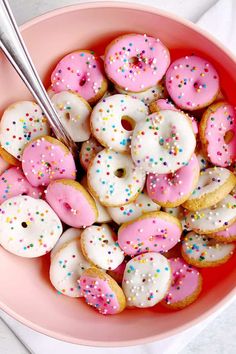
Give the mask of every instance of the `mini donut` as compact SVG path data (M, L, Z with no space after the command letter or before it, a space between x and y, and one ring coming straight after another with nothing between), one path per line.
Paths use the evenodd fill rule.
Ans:
M116 268L123 262L124 258L124 253L120 248L116 240L116 236L111 227L106 224L103 224L99 226L94 225L86 228L81 234L81 245L82 251L86 259L95 266L104 269L108 270L112 270Z
M90 263L85 259L81 250L80 241L80 237L78 234L77 238L65 243L54 255L51 259L50 269L49 274L50 280L52 284L59 293L71 297L83 297L78 284L78 280L82 274L87 268L91 267Z
M103 150L103 148L100 144L95 138L91 137L90 138L82 144L79 157L80 157L80 162L85 171L87 171L89 164L92 160L97 154L99 152L102 150Z
M1 176L3 172L4 173L10 166L10 164L4 160L1 156L0 154L0 174Z
M220 243L216 240L203 235L199 235L194 232L189 232L184 238L182 242L181 253L186 262L197 267L203 268L208 267L214 267L226 263L233 254L235 249L235 245L233 243L229 244L225 243Z
M143 308L152 307L162 300L166 294L169 288L171 280L171 275L170 264L167 258L158 253L152 252L139 255L131 259L126 265L126 266L123 278L122 287L127 300L127 306Z
M150 112L153 113L157 112L161 110L166 110L181 111L176 107L175 107L173 103L168 98L166 99L158 99L152 102L149 107ZM195 118L195 117L188 115L185 111L185 114L189 119L191 121L192 127L194 134L197 134L198 132L198 124L196 119Z
M121 89L119 86L115 86L115 90L119 93L124 94L126 94L140 100L146 105L151 105L151 103L155 100L163 98L166 96L166 91L164 82L163 80L159 82L154 86L144 91L140 92L133 92Z
M112 149L119 152L129 151L132 132L136 124L146 118L148 114L148 110L144 103L138 99L129 96L127 95L117 94L103 99L93 109L90 120L92 133L101 145Z
M146 183L147 191L148 196L154 201L163 207L175 207L180 205L189 198L192 192L195 188L198 182L200 169L199 166L198 161L195 154L193 154L188 163L173 173L171 174L148 174Z
M24 175L22 171L19 167L12 167L8 169L0 176L0 204L4 202L6 200L15 196L20 195L28 195L32 197L37 199L41 197L43 193L43 189L40 187L32 187Z
M58 240L62 232L62 225L60 219L46 202L40 199L35 199L29 196L17 196L9 199L0 205L0 244L8 251L18 256L31 258L43 256L52 249Z
M214 233L215 234L210 234L210 236L218 241L226 243L230 243L236 241L236 222L235 222L228 227L225 230Z
M225 168L214 167L201 171L199 179L195 189L190 197L183 204L184 208L189 210L194 211L207 208L217 203L230 193L236 184L236 178L232 172Z
M137 198L144 186L146 176L144 171L135 166L129 154L116 152L108 149L104 149L96 155L96 156L89 166L87 175L89 188L92 194L105 206L121 206L130 203Z
M200 109L209 105L215 100L219 92L219 76L212 64L206 59L193 55L177 59L171 64L166 73L166 88L171 98L177 106L183 109L191 111Z
M201 151L197 151L196 154L199 164L200 168L200 171L204 170L209 167L209 162L204 156Z
M180 222L182 226L183 232L185 232L189 229L188 228L186 224L186 216L188 212L189 211L185 210L182 206L176 206L178 207L170 208L163 207L163 211L164 211L177 218Z
M137 166L148 172L163 174L173 172L186 165L190 159L195 149L196 144L196 140L189 120L184 113L171 110L162 110L149 116L144 120L136 124L133 132L131 146L131 153L133 160Z
M168 49L163 44L160 40L146 35L136 34L127 34L116 38L109 44L105 51L104 58L104 64L106 73L108 77L113 83L126 91L138 92L146 90L156 85L163 77L170 63L170 57Z
M81 292L83 295L87 304L93 307L100 313L104 315L112 315L117 314L121 312L125 309L126 305L126 300L123 291L119 285L117 284L115 280L103 271L95 267L91 267L85 271L82 275L79 280L79 284Z
M189 228L199 234L212 234L226 229L232 224L236 221L236 204L235 199L232 195L228 195L215 205L208 208L197 211L189 212L186 217L186 223Z
M131 221L139 217L145 213L154 211L158 211L160 210L160 206L156 203L155 204L147 194L146 191L142 191L134 201L128 204L118 207L108 207L107 209L109 213L112 218L117 224L121 224L126 222Z
M21 162L13 156L10 154L4 149L0 146L0 157L7 163L13 166L17 166L19 167L21 166Z
M113 270L108 270L107 272L118 284L122 284L123 277L126 265L128 261L127 256L122 263L116 268Z
M75 142L82 142L89 139L91 133L90 130L89 120L92 109L86 100L77 94L72 92L66 91L62 91L52 96L51 100L57 112L59 117L62 124Z
M62 234L55 245L51 251L50 255L51 257L52 258L60 249L73 240L79 238L82 231L82 229L74 228L69 228Z
M79 50L68 54L61 59L54 70L51 76L51 86L52 90L56 93L63 91L71 90L80 95L87 101L91 104L95 103L103 96L107 89L108 84L103 72L103 64L101 59L95 55L93 51L87 50Z
M147 213L132 221L123 224L118 231L118 242L121 248L125 253L127 255L134 256L144 252L163 252L167 251L175 245L180 239L182 229L180 221L173 216L161 211Z
M1 146L10 154L17 159L20 160L22 159L22 153L25 145L30 141L40 136L50 134L50 128L47 120L44 114L39 106L35 102L27 101L22 101L13 104L8 107L4 112L0 122L0 138Z
M94 197L88 189L87 178L85 175L80 182L83 187L84 187L94 200L97 209L98 215L96 221L96 223L107 223L112 221L112 219L107 210L107 208L102 205L98 199Z
M96 206L94 200L81 184L75 181L67 179L62 179L60 180L52 181L49 185L45 193L47 201L52 208L57 214L63 222L70 226L79 228L80 227L84 227L92 225L96 220L98 215Z
M212 105L205 111L200 122L199 131L201 141L204 154L209 161L213 164L218 166L225 167L230 166L236 159L236 108L226 102L220 102Z
M25 175L28 180L32 186L47 186L51 181L55 180L68 178L74 180L76 176L76 168L75 163L73 157L71 153L65 145L58 140L49 136L45 136L40 138L36 138L26 145L23 152L22 163L22 168Z
M179 310L184 308L192 303L197 299L201 292L202 288L202 277L198 270L192 266L185 263L184 259L178 258L169 259L172 275L172 279L170 289L162 303L164 306L174 310Z

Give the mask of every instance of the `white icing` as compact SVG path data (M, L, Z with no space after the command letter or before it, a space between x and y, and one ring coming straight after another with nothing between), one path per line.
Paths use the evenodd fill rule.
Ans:
M126 204L133 200L142 190L144 186L146 176L144 171L135 166L130 156L131 155L116 152L108 149L105 149L98 153L90 165L88 171L88 175L87 175L89 187L94 195L95 192L101 203L107 206L118 206ZM122 177L118 177L115 173L119 170L123 170L124 174Z
M49 252L54 246L58 240L62 232L62 225L60 220L56 214L48 204L43 200L37 199L27 196L16 196L5 201L0 207L0 243L6 250L19 256L31 258L41 256Z
M136 165L148 172L163 174L172 172L172 173L188 163L195 149L196 141L191 124L187 116L182 112L170 110L160 110L137 123L133 132L131 146L131 152L133 160Z
M83 143L81 147L80 154L80 162L83 168L87 171L89 164L99 151L103 150L103 147L97 142L95 138L91 137L90 138L90 139L84 142Z
M127 116L132 119L134 124L145 118L148 114L148 110L143 102L127 95L117 94L105 98L96 105L93 110L91 116L91 125L93 133L96 138L100 142L105 146L111 148L116 151L122 152L129 151L130 139L132 132L125 129L122 125L122 117Z
M135 219L145 213L160 210L160 206L152 201L145 192L141 192L137 198L136 199L136 200L128 204L118 207L108 207L107 209L109 213L112 218L117 224L121 224Z
M72 139L76 142L81 142L89 139L91 133L90 130L89 119L91 112L91 108L87 102L83 98L77 94L71 92L65 91L60 92L55 94L51 97L51 101L59 116L61 122L67 132L71 135Z
M188 258L201 262L216 262L221 260L229 256L234 252L235 246L232 242L232 244L221 243L215 240L204 235L199 235L194 232L189 232L185 237L182 243L182 251L186 254Z
M196 155L199 163L200 169L201 170L202 170L206 169L209 165L209 163L205 158L200 152L196 152Z
M82 249L87 258L95 265L100 268L108 270L112 270L116 268L123 262L124 258L124 254L115 240L115 235L112 229L106 224L102 224L101 226L94 225L86 228L81 235L81 239Z
M53 286L61 293L68 296L73 297L81 297L82 295L79 289L78 280L82 274L87 268L91 267L91 265L85 258L82 253L80 243L80 237L77 238L67 243L51 258L50 273L50 280Z
M56 244L51 251L50 256L52 257L66 244L75 239L79 237L83 229L73 228L69 228L64 232L58 240Z
M167 292L171 281L171 272L168 260L161 254L153 252L149 252L137 256L131 259L126 265L126 266L123 278L122 287L126 297L128 306L132 306L144 308L154 306L163 299Z

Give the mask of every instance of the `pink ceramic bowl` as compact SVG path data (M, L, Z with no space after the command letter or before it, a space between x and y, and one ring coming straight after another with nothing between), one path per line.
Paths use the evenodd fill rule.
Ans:
M191 306L181 311L171 312L158 306L144 310L127 310L116 316L101 316L88 306L81 300L68 298L57 294L50 284L48 277L49 263L48 257L33 260L17 258L0 248L0 307L10 315L30 327L47 335L69 342L80 344L99 346L115 346L132 345L164 338L177 333L204 319L223 305L236 293L236 255L227 264L215 269L203 270L204 283L203 291L199 299ZM22 31L24 38L38 70L44 80L46 86L49 85L49 76L55 64L64 54L79 48L90 48L102 55L106 44L118 35L129 32L135 32L146 33L160 38L170 49L172 60L176 57L194 52L203 55L214 63L220 75L223 89L229 101L236 104L235 90L236 84L236 62L234 57L215 40L190 23L153 8L147 8L143 6L121 3L107 3L82 4L58 10L35 19L22 27ZM0 57L0 107L1 113L7 105L17 100L21 100L30 97L24 86L4 57Z

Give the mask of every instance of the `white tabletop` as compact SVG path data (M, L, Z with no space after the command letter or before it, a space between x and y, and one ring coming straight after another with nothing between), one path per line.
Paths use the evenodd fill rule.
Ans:
M231 354L236 353L236 301L225 310L192 341L181 352L181 354L192 354L197 353L206 354L210 353L219 354ZM134 0L126 0L130 2L138 2L152 5L162 9L168 10L195 22L211 6L217 2L217 0ZM17 20L20 25L33 17L59 7L77 3L82 1L76 0L9 0ZM0 354L29 354L30 351L24 346L20 342L0 319ZM34 336L33 331L29 331L28 336ZM52 352L53 348L51 345L47 352ZM174 349L172 354L177 354ZM87 3L89 0L82 0ZM106 353L105 348L103 353ZM117 354L120 352L117 349ZM82 353L80 350L78 353Z

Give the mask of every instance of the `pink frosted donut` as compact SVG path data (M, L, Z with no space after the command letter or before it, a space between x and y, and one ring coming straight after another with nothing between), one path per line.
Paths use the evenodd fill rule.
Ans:
M93 51L85 50L80 50L69 54L62 58L54 70L51 76L51 80L52 84L51 87L54 92L58 93L62 91L70 90L75 92L79 94L86 100L90 103L94 103L101 98L107 89L107 81L103 73L102 62L100 58L95 56Z
M192 266L187 264L183 259L179 258L171 258L169 260L171 268L172 274L172 283L168 293L163 301L163 305L173 309L180 309L185 307L191 304L199 295L201 291L202 287L202 279L201 275L196 268Z
M22 171L19 167L11 167L3 173L0 177L0 204L4 202L6 200L15 196L22 195L27 195L37 199L41 197L43 193L43 188L39 187L32 187L24 175Z
M165 252L172 248L179 240L181 235L182 229L181 225L178 219L167 213L159 211L147 213L132 221L123 224L118 231L118 242L120 246L127 255L134 256L146 252Z
M160 40L146 35L136 34L129 34L118 37L109 44L105 51L104 63L105 69L107 75L114 84L127 91L137 92L144 91L151 87L156 85L163 77L170 63L170 58L168 49L164 46Z
M56 139L49 136L45 136L31 141L25 148L23 152L22 164L22 168L25 175L28 180L32 186L47 186L52 180L56 180L66 178L74 180L76 176L76 168L75 163L73 157L71 153L66 146Z
M203 151L206 156L210 162L217 166L226 167L236 160L236 108L226 102L218 102L218 103L211 105L204 113L199 126L200 137L202 145Z
M81 292L87 304L95 308L100 313L104 315L113 315L123 311L126 305L126 302L124 294L122 290L116 282L107 274L104 271L94 267L92 267L84 271L78 282Z
M198 160L194 153L187 165L181 168L173 173L167 174L154 174L152 173L148 174L146 183L148 196L154 201L160 205L166 207L175 207L180 205L187 200L197 185L200 171Z
M46 199L49 204L63 222L70 226L79 228L83 226L90 226L96 221L98 214L96 206L94 200L88 193L84 188L84 187L77 182L72 180L62 179L50 183L45 193L46 195Z
M166 74L166 87L170 96L177 106L183 109L190 110L196 110L207 106L212 103L218 94L219 90L219 76L212 64L207 61L207 60L194 55L178 58L169 67Z
M7 169L10 167L9 163L7 162L0 156L0 175Z

